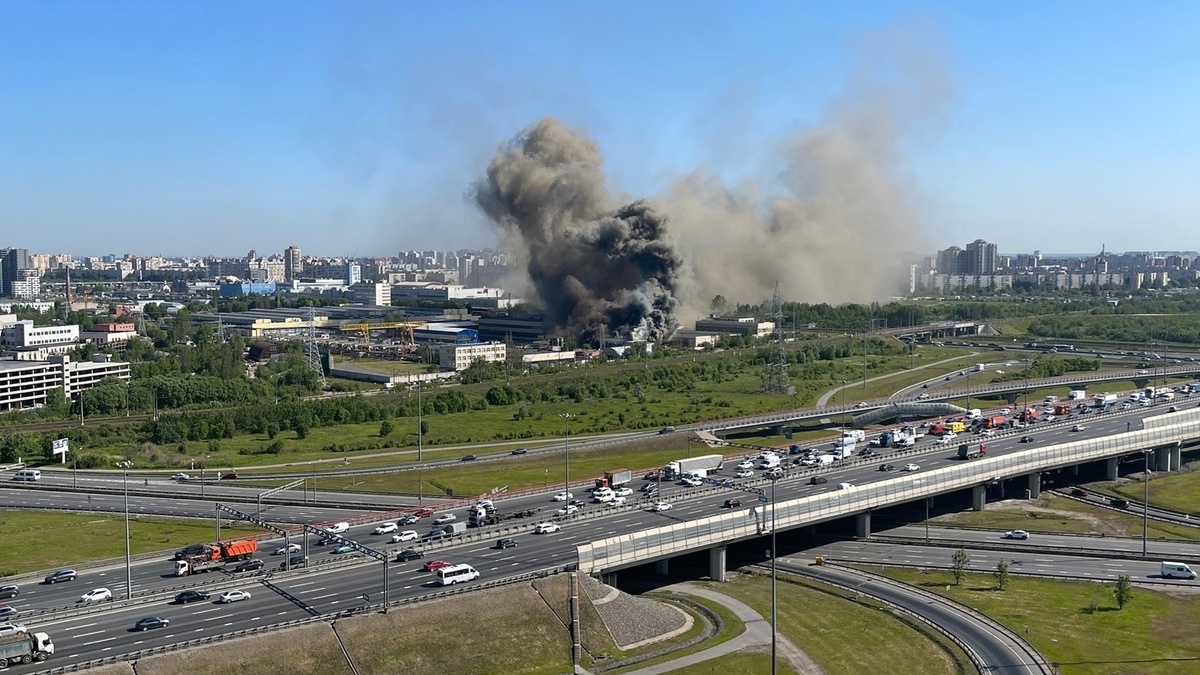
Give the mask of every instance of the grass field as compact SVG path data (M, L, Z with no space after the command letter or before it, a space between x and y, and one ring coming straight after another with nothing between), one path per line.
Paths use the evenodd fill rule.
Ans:
M365 370L393 376L398 376L418 374L428 372L429 364L423 364L406 361L373 358L369 357L353 358L342 355L333 355L334 364L349 364Z
M734 673L741 675L770 675L772 671L769 651L761 649L747 649L690 666L670 671L676 675L727 675ZM781 660L777 667L776 672L786 675L791 675L797 672L786 662Z
M354 675L342 652L330 624L322 622L263 636L221 643L217 645L141 659L137 661L136 675L176 675L180 673L242 673L304 675Z
M1152 506L1194 515L1200 517L1200 472L1196 471L1197 465L1185 466L1185 471L1162 476L1156 476L1148 483L1149 501ZM1119 487L1110 486L1110 490L1134 501L1141 502L1144 497L1145 486L1139 484L1124 484Z
M0 576L43 570L94 560L119 557L125 554L123 517L99 514L76 514L5 509L0 512L0 530L4 533L5 545L0 547ZM215 526L196 520L180 520L152 517L137 517L130 520L131 552L135 554L183 547L189 544L212 541L215 534ZM256 534L257 528L228 528L223 524L222 533L232 529L239 535ZM46 536L46 532L69 532L68 536Z
M1171 675L1200 672L1200 634L1194 628L1200 624L1200 605L1195 596L1176 596L1139 587L1131 603L1117 611L1111 584L1057 581L1014 576L1006 590L998 591L992 575L968 574L962 586L954 586L950 571L926 571L891 568L872 570L911 584L915 584L975 608L1021 634L1049 660L1058 662L1061 675L1108 675L1112 674Z
M1029 503L1030 508L998 508L994 505L983 512L967 511L937 517L932 521L940 526L957 526L969 528L984 528L1000 530L1023 529L1031 532L1104 534L1137 537L1142 535L1142 519L1133 514L1100 507L1065 498L1047 494ZM1200 540L1200 529L1165 522L1149 521L1148 536L1153 539L1175 539ZM1060 513L1046 513L1036 509L1049 509ZM1097 521L1102 521L1104 526L1099 528Z

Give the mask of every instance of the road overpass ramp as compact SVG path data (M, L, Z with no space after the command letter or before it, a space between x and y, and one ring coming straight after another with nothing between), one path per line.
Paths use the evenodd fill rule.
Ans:
M959 406L943 402L901 402L887 405L852 417L852 427L861 428L887 420L903 416L924 417L947 416L965 414L967 410Z

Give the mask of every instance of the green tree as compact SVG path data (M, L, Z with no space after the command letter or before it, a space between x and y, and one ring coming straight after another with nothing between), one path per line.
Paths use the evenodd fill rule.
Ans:
M294 429L298 439L303 439L308 436L310 428L308 423L302 420L295 424Z
M997 564L993 576L997 579L998 588L1002 591L1005 589L1010 579L1010 565L1006 560L1002 559Z
M420 423L420 434L423 436L428 435L429 429L428 422L423 419Z
M712 300L710 306L711 309L714 314L724 314L728 305L727 299L723 295L717 294Z
M390 420L384 420L381 422L379 432L379 437L387 437L392 433L394 429L392 424Z
M1118 609L1123 609L1125 605L1132 601L1134 594L1132 582L1130 576L1125 574L1122 574L1118 576L1113 592L1118 605Z
M970 562L970 558L964 549L959 548L952 556L952 570L955 580L955 585L961 585L963 579Z

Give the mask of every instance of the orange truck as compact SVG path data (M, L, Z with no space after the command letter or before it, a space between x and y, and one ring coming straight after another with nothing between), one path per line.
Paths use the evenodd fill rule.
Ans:
M994 429L1003 428L1006 423L1006 417L1002 416L994 416L985 418L982 425L986 428Z
M248 539L214 543L193 548L199 550L195 553L174 561L176 568L176 576L185 576L217 569L222 569L228 563L241 561L250 558L258 549L258 540Z

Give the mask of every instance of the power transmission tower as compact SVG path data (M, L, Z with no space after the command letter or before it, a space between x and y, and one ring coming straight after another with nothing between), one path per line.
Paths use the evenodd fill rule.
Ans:
M315 314L315 310L313 306L309 306L307 310L307 317L308 325L306 334L304 347L306 359L309 366L317 375L322 388L326 387L326 382L321 362L321 356L319 348L316 341Z
M766 365L764 369L762 391L767 393L786 394L790 395L795 393L795 387L789 384L788 363L787 355L784 349L783 334L783 323L784 317L779 285L777 281L772 299L772 312L770 316L774 322L774 328L771 339L771 344Z

